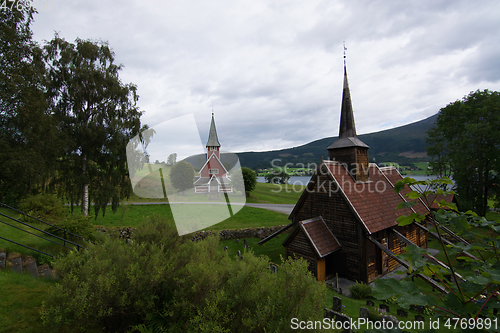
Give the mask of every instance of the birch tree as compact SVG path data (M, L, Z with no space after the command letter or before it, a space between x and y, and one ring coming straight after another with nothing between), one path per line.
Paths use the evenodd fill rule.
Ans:
M77 39L73 45L57 35L44 47L44 55L48 73L47 93L50 107L57 121L57 129L63 137L64 149L58 166L58 187L70 201L72 205L81 202L82 215L87 215L90 201L94 203L96 216L101 208L104 214L107 204L111 202L114 211L118 207L119 201L131 192L127 177L126 160L126 145L129 139L138 134L140 127L140 112L136 104L138 100L137 87L132 84L123 84L118 76L122 66L114 63L115 54L105 42Z

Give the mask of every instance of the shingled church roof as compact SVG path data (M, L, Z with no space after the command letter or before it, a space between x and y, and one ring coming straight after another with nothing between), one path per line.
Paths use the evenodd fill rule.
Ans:
M412 208L395 209L400 202L411 201L403 195L412 190L406 187L401 193L397 193L394 189L394 183L403 178L395 168L380 168L375 164L369 164L370 182L360 183L355 181L343 164L335 161L324 161L317 169L326 171L330 178L334 183L333 190L340 192L358 220L362 224L369 234L371 234L397 225L397 218L402 215L409 216L411 213L416 212L425 214L429 212L428 208L419 200L417 204ZM314 186L314 182L315 176L312 176L311 181L294 208L289 218L291 218L300 211L302 205L305 201L311 190L308 186Z
M214 116L213 112L212 115L212 116L210 128L208 140L206 146L207 147L219 147L221 146L218 140L217 133L215 125Z
M328 228L321 216L314 218L299 222L301 228L311 242L319 258L321 258L340 249L341 246L338 240Z

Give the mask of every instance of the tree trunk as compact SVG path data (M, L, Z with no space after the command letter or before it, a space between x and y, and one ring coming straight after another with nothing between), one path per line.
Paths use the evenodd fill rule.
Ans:
M82 215L87 217L88 213L88 208L89 204L88 195L88 184L86 174L86 165L87 161L86 156L85 154L82 154L82 178L83 182L82 191Z
M486 218L486 214L489 210L488 204L489 184L489 178L488 180L489 174L489 166L487 163L486 170L486 171L484 175L485 180L483 192L483 211L481 216Z

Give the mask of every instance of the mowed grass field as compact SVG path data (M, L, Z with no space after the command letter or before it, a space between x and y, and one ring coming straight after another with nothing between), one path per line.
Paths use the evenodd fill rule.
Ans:
M254 191L250 192L250 197L247 197L247 203L285 204L296 204L306 186L292 185L287 185L264 183L257 183L256 187Z
M40 311L45 297L49 291L58 281L46 278L37 278L27 275L4 271L0 271L0 332L42 332L48 329L43 326Z
M156 215L162 216L170 220L174 218L169 204L154 204L136 205L128 204L119 207L117 212L113 214L111 210L107 211L104 217L100 215L95 219L94 224L109 227L137 227L146 217ZM276 212L258 208L246 207L246 206L231 217L219 223L205 229L208 230L236 229L254 227L269 227L277 225L289 224L288 215ZM205 204L187 205L187 207L200 211L200 217L205 212Z

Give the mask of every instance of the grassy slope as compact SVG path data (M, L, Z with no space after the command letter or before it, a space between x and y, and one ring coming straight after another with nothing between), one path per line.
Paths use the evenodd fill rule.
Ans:
M39 312L41 308L42 303L51 287L55 284L55 280L40 278L35 278L29 275L0 271L0 332L45 332Z
M0 235L3 237L17 242L40 250L49 254L56 255L64 250L61 246L14 228L3 223L0 223ZM6 249L10 252L20 253L24 255L30 255L36 258L40 262L46 262L50 260L50 257L38 253L26 248L1 239L0 240L0 249ZM54 241L58 241L57 239L43 234L43 233L6 218L4 216L0 216L0 220L20 228L20 229L25 230ZM0 208L0 212L14 218L19 219L19 214L5 208ZM44 230L47 228L41 222L33 225L40 229Z
M260 245L256 244L261 240L258 238L251 238L247 239L247 243L251 250L256 256L260 256L264 255L268 257L270 261L277 264L281 264L282 262L281 258L285 256L285 249L282 245L282 243L288 234L284 234L272 239L264 244ZM235 239L231 239L227 240L223 240L219 242L219 248L224 249L227 245L229 253L236 256L238 250L242 253L249 250L244 248L244 242L240 239L237 243Z
M109 227L137 227L146 216L159 215L164 216L169 219L173 219L172 213L169 205L127 205L127 207L120 207L114 215L110 210L103 218L101 214L94 222L97 225L101 225ZM235 229L253 227L268 227L278 225L289 224L288 215L263 209L248 207L244 207L237 213L227 219L206 229L207 230L212 230ZM203 209L203 205L193 205L193 209Z
M305 187L296 185L284 185L264 183L258 183L254 191L250 192L250 197L246 199L248 203L257 203L280 204L296 204Z

